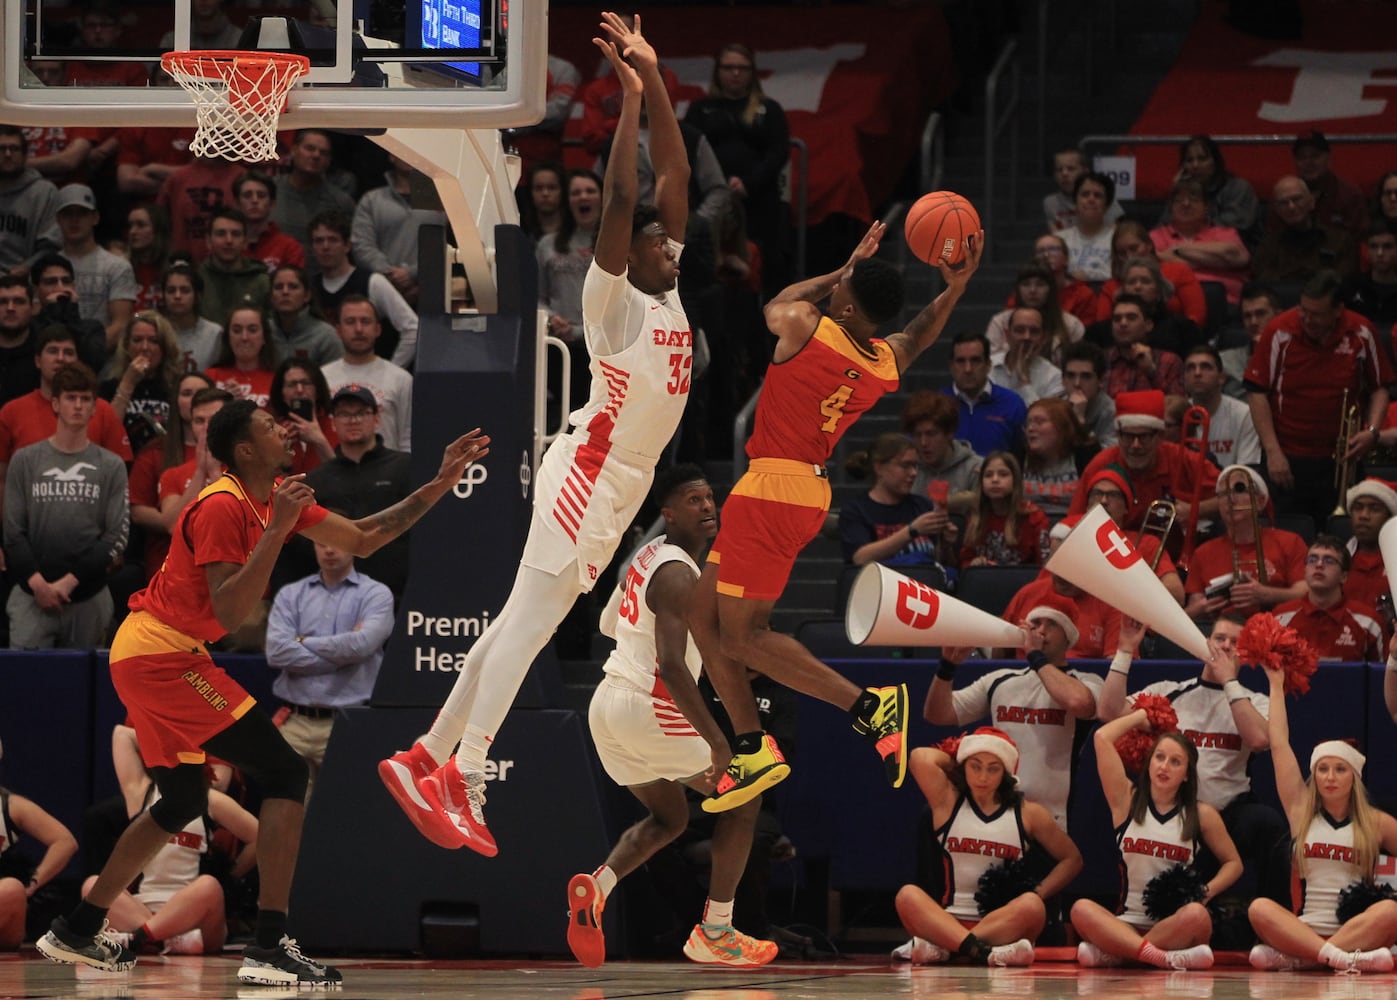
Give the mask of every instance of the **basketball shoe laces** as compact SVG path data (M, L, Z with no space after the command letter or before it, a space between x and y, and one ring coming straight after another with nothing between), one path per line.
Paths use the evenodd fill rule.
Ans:
M449 801L447 805L448 811L459 814L468 808L473 821L481 827L485 826L483 812L486 796L483 775L480 780L471 780L466 774L475 772L462 772L457 770L461 780L460 788L453 788L451 782L441 782Z
M124 946L118 932L114 930L108 922L104 921L102 928L93 938L96 943L107 950L114 956L118 955Z
M326 974L326 967L308 958L300 949L296 939L284 935L280 943L284 952L294 960L303 964L316 974L322 976Z

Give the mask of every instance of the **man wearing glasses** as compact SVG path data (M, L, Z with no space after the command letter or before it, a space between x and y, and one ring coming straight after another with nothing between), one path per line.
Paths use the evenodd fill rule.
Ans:
M1274 613L1279 622L1292 628L1313 647L1321 660L1377 662L1383 660L1383 631L1375 609L1345 598L1344 589L1350 563L1350 555L1342 540L1330 534L1319 534L1310 545L1305 558L1304 580L1305 592L1298 598L1277 606Z
M27 165L28 145L21 129L10 125L0 125L0 271L26 277L29 269L40 257L57 251L61 241L56 215L58 195L56 186Z

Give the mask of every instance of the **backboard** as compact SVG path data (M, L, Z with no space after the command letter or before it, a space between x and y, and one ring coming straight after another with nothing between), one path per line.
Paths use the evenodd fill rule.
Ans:
M311 58L312 70L292 89L280 128L506 128L538 122L544 111L547 67L547 0L272 0L4 0L0 28L0 121L21 125L193 126L195 112L189 97L159 70L163 53L193 49L256 49L297 52Z

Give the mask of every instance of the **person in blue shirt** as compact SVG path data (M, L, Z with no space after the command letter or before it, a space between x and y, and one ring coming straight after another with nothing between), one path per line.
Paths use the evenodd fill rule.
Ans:
M942 391L956 399L960 418L956 439L967 441L975 452L983 457L994 451L1003 450L1022 455L1024 443L1024 426L1027 414L1026 405L1018 393L990 384L990 350L987 338L981 333L964 331L955 336L952 343L951 373L953 386Z

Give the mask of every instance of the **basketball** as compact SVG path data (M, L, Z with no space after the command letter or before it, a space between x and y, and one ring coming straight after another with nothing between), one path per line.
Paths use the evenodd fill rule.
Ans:
M979 232L981 224L978 214L969 201L960 195L949 191L938 191L926 194L917 200L908 211L905 222L905 236L908 247L915 256L934 266L943 261L955 270L964 264L965 253L965 238Z

